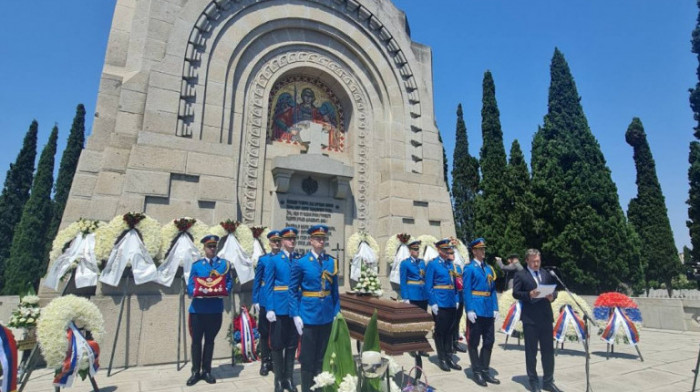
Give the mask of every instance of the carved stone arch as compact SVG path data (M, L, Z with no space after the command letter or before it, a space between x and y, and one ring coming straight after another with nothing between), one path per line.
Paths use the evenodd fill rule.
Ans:
M246 109L247 118L243 128L244 140L242 155L243 173L239 188L240 203L244 222L257 222L256 212L260 211L259 205L260 199L258 195L261 181L261 170L263 165L267 120L268 95L272 86L280 76L300 66L312 64L326 72L341 84L352 103L352 122L348 128L357 133L353 138L356 147L353 151L357 174L353 182L356 184L355 200L356 204L358 229L367 231L369 182L368 162L369 148L368 125L372 120L367 95L352 73L347 70L336 60L324 55L308 51L289 51L268 59L255 75L247 92Z

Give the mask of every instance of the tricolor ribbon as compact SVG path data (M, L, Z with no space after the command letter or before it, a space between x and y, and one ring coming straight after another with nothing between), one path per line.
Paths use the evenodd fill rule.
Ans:
M80 365L85 357L88 363L88 373L93 378L99 368L99 347L97 343L91 340L87 340L76 326L74 322L71 322L67 331L67 339L69 344L67 352L61 367L57 372L53 382L54 386L66 388L71 386L74 380L75 376L80 370Z
M241 353L244 362L250 362L258 360L255 353L255 340L252 322L247 309L244 305L241 309L240 319Z
M563 343L565 339L569 324L572 325L579 341L583 341L587 339L587 336L584 322L573 310L571 305L566 304L560 312L558 319L555 324L553 333L554 339L561 343Z
M0 325L0 363L2 367L3 375L2 377L1 392L17 392L17 370L18 362L16 342L10 329Z
M630 344L635 346L639 341L639 333L634 323L619 307L615 307L610 315L606 326L601 336L601 338L609 344L615 344L615 337L619 329L622 328L626 335Z
M502 326L501 331L509 336L511 336L514 331L517 324L520 320L522 308L522 305L520 301L515 301L511 306L505 318Z

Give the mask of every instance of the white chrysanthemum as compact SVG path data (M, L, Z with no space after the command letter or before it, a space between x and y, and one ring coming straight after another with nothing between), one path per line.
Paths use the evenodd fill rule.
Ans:
M241 247L248 255L252 254L253 250L253 241L254 239L253 234L250 228L244 224L239 224L235 230L234 235L238 241ZM229 234L227 232L220 224L218 224L209 228L209 234L213 234L218 236L222 238ZM203 244L196 242L202 253L204 253ZM268 241L263 240L263 244Z
M575 302L576 301L582 306L589 315L592 314L592 310L586 301L572 292L573 298L565 291L559 291L556 299L551 303L553 315L553 321L555 324L559 317L561 308L566 305L571 305L572 309L583 319L583 315ZM567 340L573 341L578 339L573 325L569 324L565 335Z
M53 300L44 308L37 324L37 338L48 367L55 369L60 367L68 349L68 341L66 337L66 331L70 322L74 321L78 328L83 328L89 331L96 342L100 344L105 333L103 316L95 305L87 299L71 295L67 295Z
M81 218L77 221L72 223L62 230L59 231L52 244L52 249L50 253L50 263L52 263L64 252L64 248L80 233L93 233L99 226L104 224L104 222Z
M435 243L438 241L437 238L431 235L430 235L425 234L418 237L416 238L421 241L421 243L419 252L420 258L421 256L422 258L425 253L426 249L428 246L435 250L436 250ZM426 263L430 261L431 260L425 260Z
M335 382L335 376L329 372L325 371L314 377L314 385L309 389L314 390L321 389L327 386L333 385Z
M170 222L164 225L161 230L161 237L162 241L161 246L161 253L158 258L161 260L165 258L173 240L179 235L180 231L175 224L175 220L171 220ZM193 243L198 244L201 239L208 234L209 230L208 225L202 223L198 220L195 220L194 224L186 231L192 236ZM181 219L189 219L191 218L185 217Z
M495 327L496 330L499 331L504 322L510 308L516 301L512 294L513 290L509 289L501 294L498 300L499 314L499 318L498 323ZM522 321L518 321L514 331L523 332Z
M468 250L464 243L460 240L456 240L457 242L456 250L458 251L460 255L464 258L465 264L468 264L470 261L470 255Z
M360 243L363 241L367 242L367 243L374 252L377 257L379 257L379 246L375 239L367 232L360 231L353 234L348 238L346 245L346 254L353 258L358 252Z
M339 386L338 388L338 392L356 392L357 388L358 378L355 376L350 375L352 374L346 374Z
M396 253L400 245L402 244L398 237L400 233L392 236L388 239L385 248L385 258L387 263L393 263ZM408 243L411 241L412 237L409 237Z
M113 218L108 224L101 226L96 230L95 249L95 255L98 260L107 260L114 246L117 239L123 232L129 229L121 214ZM134 228L140 232L142 240L149 254L157 265L160 259L158 257L160 252L162 239L161 232L161 225L154 219L146 215Z
M21 298L21 304L28 305L36 305L39 303L40 299L38 296L34 295L27 295Z

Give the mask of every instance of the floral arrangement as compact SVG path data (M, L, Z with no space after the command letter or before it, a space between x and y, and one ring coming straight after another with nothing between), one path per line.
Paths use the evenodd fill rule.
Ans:
M397 250L401 244L406 245L412 237L408 234L404 233L400 233L390 237L387 241L385 248L385 257L388 263L392 263L396 254Z
M379 297L383 295L383 291L381 288L381 283L376 273L373 269L366 266L362 264L360 277L357 282L353 289L357 293L364 294L368 294Z
M506 318L509 311L511 307L517 300L513 296L513 289L508 289L510 290L505 291L498 297L499 319L502 323ZM518 321L515 327L515 331L521 333L523 332L523 328L522 321ZM500 325L502 324L497 324L496 329L500 331ZM466 323L465 326L466 329Z
M250 228L252 235L254 239L258 239L262 245L265 253L269 253L271 250L269 243L267 240L267 234L271 231L267 227L261 226L252 226Z
M642 316L637 304L629 296L616 292L607 292L599 295L594 304L593 316L596 320L603 321L603 325L598 331L598 335L603 335L604 330L607 323L615 308L619 308L629 320L633 323L637 333L641 329L642 323ZM622 342L629 343L629 338L624 328L617 328L614 339L616 343Z
M41 312L39 305L39 297L31 293L22 297L18 306L12 313L8 326L14 328L30 329L36 327L37 321Z
M233 322L229 324L226 338L233 351L236 361L241 362L248 362L244 357L241 345L242 336L241 335L241 316L239 315L234 318ZM259 347L260 336L258 330L255 318L252 319L254 341L255 348Z
M103 316L95 305L87 299L71 295L67 295L53 300L44 308L37 324L37 338L45 360L49 368L60 369L68 348L68 341L66 337L66 331L72 321L77 327L88 331L96 342L100 343L105 332ZM79 358L79 369L86 371L89 364L86 357Z
M468 249L462 241L454 237L451 237L452 243L455 246L456 250L462 257L464 259L465 265L470 263L471 259L470 260L470 255Z
M221 237L222 239L229 234L233 234L238 241L242 249L249 255L253 253L253 243L254 237L250 228L244 224L228 219L210 228L209 233ZM200 244L200 248L204 246Z
M427 248L430 247L437 255L437 250L435 244L438 240L434 236L425 234L417 237L418 240L421 241L419 253L419 257L424 258L425 253ZM432 260L423 260L427 263Z
M576 294L572 293L571 297L566 291L560 291L557 296L557 297L551 304L553 315L553 322L555 323L559 319L560 313L565 305L570 305L576 314L583 320L583 316L576 302L582 306L587 314L591 314L592 312L590 307L586 301ZM569 325L565 334L566 340L571 341L579 340L573 325L569 324Z
M209 227L193 218L186 217L182 218L176 219L162 227L161 232L162 243L161 244L161 253L157 259L164 259L181 233L185 233L192 239L193 243L198 244L201 238L208 234Z
M361 242L366 242L370 247L374 251L375 255L379 256L379 246L376 240L368 233L363 231L359 231L351 235L348 239L346 245L346 254L352 257L357 254Z
M71 224L57 233L57 235L52 244L52 248L50 254L50 263L53 263L67 248L76 236L80 234L85 236L96 231L104 222L89 219L79 218L79 220ZM75 265L71 268L74 269Z
M123 215L116 216L108 223L99 227L95 232L96 236L95 247L95 254L98 260L107 260L113 248L125 232L132 229L136 229L139 233L142 240L149 254L157 265L162 241L161 226L155 219L151 218L144 214L130 212Z

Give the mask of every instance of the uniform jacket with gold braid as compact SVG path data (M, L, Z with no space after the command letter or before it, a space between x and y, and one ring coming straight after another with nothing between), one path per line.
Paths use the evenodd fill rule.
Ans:
M482 261L484 268L480 266L478 261L472 260L470 264L465 266L463 275L464 289L463 295L465 304L465 312L474 311L478 317L494 317L494 311L498 311L498 303L495 286L496 275L492 267Z
M223 276L226 280L225 286L230 293L233 285L233 283L230 272L230 266L228 261L215 256L210 263L208 259L204 258L193 263L190 274L187 287L189 297L191 297L194 291L196 278L203 278L219 276ZM192 299L189 309L189 313L219 313L223 312L223 298L218 298L214 297L208 298L196 297Z
M415 260L410 257L401 262L400 267L400 287L402 300L403 299L418 301L424 301L428 299L426 290L425 289L425 280L426 266L423 259L417 259Z
M258 303L260 307L267 308L267 298L262 291L264 287L264 274L266 267L269 263L272 256L275 256L271 253L267 253L267 254L260 256L256 265L254 279L252 293L252 303Z
M454 284L454 279L451 273L453 270L453 262L437 257L428 263L426 270L426 291L428 295L428 301L430 305L437 305L444 308L456 308L456 290Z
M269 257L266 264L264 274L264 286L262 287L261 296L265 298L267 311L274 311L276 315L289 315L290 298L288 290L290 282L291 273L293 264L297 262L295 259L298 255L293 252L289 257L283 250Z
M340 309L338 281L338 263L334 258L324 253L317 257L310 251L297 260L293 267L289 290L289 296L294 298L290 303L290 316L301 316L305 325L321 325L331 323Z

